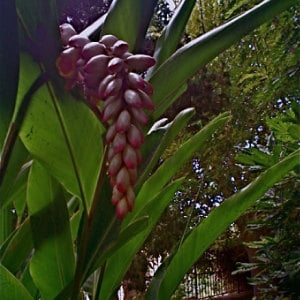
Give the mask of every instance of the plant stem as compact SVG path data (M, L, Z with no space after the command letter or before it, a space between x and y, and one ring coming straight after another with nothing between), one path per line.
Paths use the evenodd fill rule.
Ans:
M84 264L86 257L87 247L90 235L91 230L91 226L95 215L96 208L100 200L100 195L101 189L106 172L106 163L105 165L107 154L107 147L105 147L104 153L102 159L101 165L101 169L98 178L97 183L94 194L91 207L89 212L87 212L88 216L84 215L85 219L83 221L83 227L82 231L81 236L80 248L78 252L78 257L75 274L74 279L73 289L72 293L71 300L77 300L78 295L80 291L80 288L85 276L84 268Z

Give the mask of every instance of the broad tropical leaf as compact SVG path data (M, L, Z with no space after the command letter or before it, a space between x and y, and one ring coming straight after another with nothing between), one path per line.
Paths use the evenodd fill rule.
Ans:
M180 48L161 65L151 76L150 81L154 88L154 93L152 98L156 106L156 111L153 113L156 120L176 99L170 96L194 74L202 67L220 53L232 45L254 29L299 1L295 0L288 0L284 1L272 0L266 0L245 13L193 40Z
M105 274L101 284L100 294L98 299L111 299L113 294L120 284L122 279L126 272L135 254L140 248L144 242L172 198L175 192L183 182L183 179L178 179L161 191L155 198L148 202L148 203L135 219L138 219L143 216L148 216L149 218L147 228L135 236L127 243L121 247L110 257L105 266Z
M105 21L103 26L103 30L102 34L112 34L125 41L128 43L131 50L137 50L141 47L141 43L146 33L147 29L152 17L155 5L157 2L157 0L147 0L143 1L137 0L115 0L112 4Z
M220 127L221 129L229 119L228 113L224 113L215 118L197 133L187 141L169 158L164 161L159 167L143 185L137 196L135 207L130 217L124 220L125 223L132 219L151 199L157 195L161 190L171 179L180 168L197 150L201 149L204 145Z
M157 295L157 300L170 299L186 273L204 252L226 228L261 197L277 182L283 178L289 171L299 164L299 160L300 150L293 152L293 153L264 172L251 183L223 202L220 206L216 208L188 235L170 262L164 274L161 278L159 289L157 284L149 289L146 299L153 299L153 295Z
M55 177L62 182L66 189L83 200L87 206L89 206L94 192L101 163L103 149L102 146L102 137L103 129L99 121L88 108L84 103L74 98L69 94L58 88L54 91L53 87L49 82L48 86L44 85L33 97L32 102L29 108L20 133L21 138L25 146L34 158L39 160L50 172ZM27 56L22 56L22 63L29 74L25 78L20 78L20 82L31 76L38 73L38 68Z
M160 157L165 150L170 144L182 129L187 125L188 121L192 118L196 111L192 108L188 108L183 110L177 115L173 121L167 124L164 124L166 120L164 121L163 126L158 126L157 128L151 129L151 132L147 135L145 143L142 148L143 160L142 164L140 168L142 171L137 183L137 188L145 180L152 171L152 170L157 163Z
M154 56L157 62L152 71L156 69L170 56L175 52L179 44L181 39L188 20L193 9L195 4L196 0L183 0L179 6L176 10L169 23L164 29L162 33L157 42L155 49Z
M72 280L74 274L75 262L75 258L73 250L73 243L71 236L68 211L66 205L63 192L59 183L54 180L40 164L34 162L31 169L28 182L27 200L30 218L30 223L35 250L30 263L30 273L43 298L51 300Z
M1 264L0 265L0 283L1 289L0 293L1 297L2 300L18 300L22 299L27 300L32 300L34 299L29 293L26 289L16 277L11 273Z

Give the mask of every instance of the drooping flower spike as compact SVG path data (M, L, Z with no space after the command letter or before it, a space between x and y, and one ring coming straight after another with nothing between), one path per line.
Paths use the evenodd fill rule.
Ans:
M136 181L137 173L137 167L141 162L140 148L144 141L142 126L147 124L148 119L144 110L153 110L154 106L150 96L153 92L152 86L138 74L155 65L155 60L151 56L140 54L133 54L128 51L128 44L112 35L105 35L97 42L93 42L88 39L77 34L70 24L62 24L60 28L64 49L57 60L57 67L61 76L65 78L67 90L78 85L82 90L86 100L91 105L97 105L101 111L102 121L108 125L105 141L108 145L108 174L112 188L112 204L116 206L116 213L118 218L123 219L129 211L133 209L135 198L133 187Z

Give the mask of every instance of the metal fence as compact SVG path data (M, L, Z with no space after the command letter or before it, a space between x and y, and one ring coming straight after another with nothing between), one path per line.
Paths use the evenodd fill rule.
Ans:
M249 286L241 276L234 276L230 273L224 274L218 274L214 272L199 272L195 268L192 273L188 274L185 279L184 285L185 293L187 299L212 299L212 297L226 294L235 293L240 293L249 290Z

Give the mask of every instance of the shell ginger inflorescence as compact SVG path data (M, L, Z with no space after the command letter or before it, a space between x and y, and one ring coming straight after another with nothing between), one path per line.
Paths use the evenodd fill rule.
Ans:
M57 65L60 75L65 78L67 90L78 85L82 90L86 100L90 106L95 107L101 112L101 121L107 124L106 142L108 146L108 174L112 188L112 204L116 206L117 217L121 219L133 208L135 197L133 187L137 178L137 166L141 161L140 148L144 141L142 126L146 124L148 119L143 109L153 110L154 106L149 96L153 91L151 85L138 74L144 72L155 64L155 60L151 56L139 54L128 53L128 44L112 35L104 35L98 42L94 42L85 37L79 36L70 24L62 24L60 27L62 40L64 48L57 60Z

